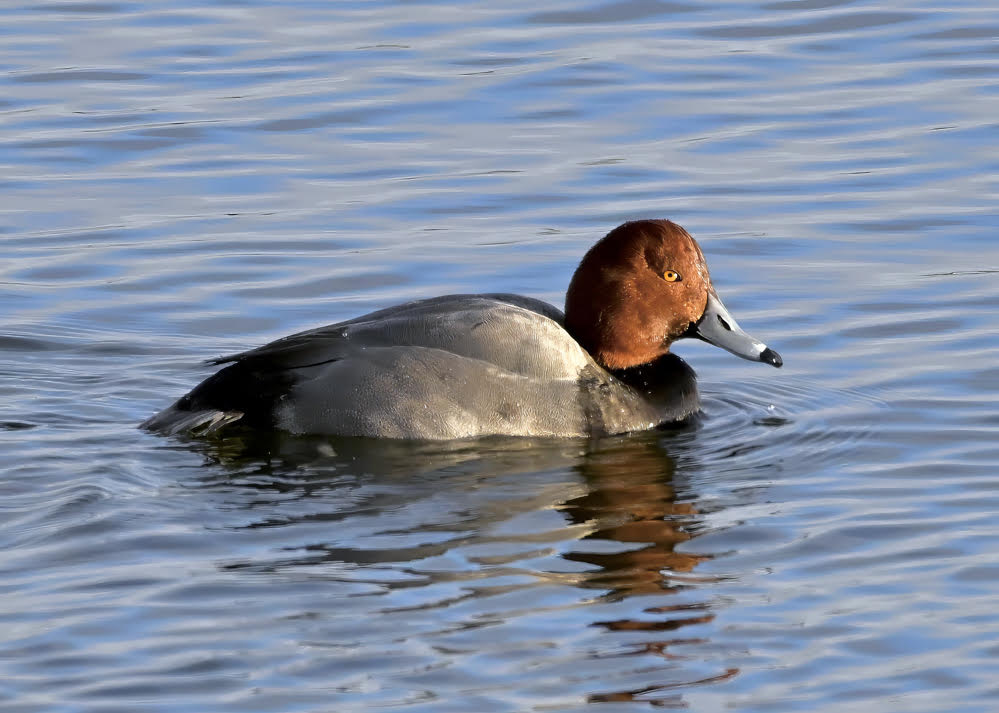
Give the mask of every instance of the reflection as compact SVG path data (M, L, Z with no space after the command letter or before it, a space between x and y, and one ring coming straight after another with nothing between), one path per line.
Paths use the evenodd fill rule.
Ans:
M583 494L565 501L561 508L572 523L588 525L589 532L572 551L563 555L566 559L593 565L597 568L587 573L583 586L606 590L605 599L622 600L633 596L674 593L690 585L670 584L670 575L687 574L711 556L676 550L677 546L689 542L700 516L694 502L678 500L674 480L676 464L665 449L662 439L631 438L606 442L577 463L577 471L587 485ZM599 658L647 658L674 663L686 659L670 650L680 646L703 646L709 643L705 637L663 637L662 633L675 632L713 621L714 615L705 601L645 607L640 616L590 622L612 633L647 633L650 638L631 643ZM714 676L692 679L670 666L668 674L673 680L620 691L604 691L587 696L590 703L640 701L663 708L686 708L686 703L675 689L725 680L739 673L732 667ZM683 581L711 582L711 578L687 578ZM606 543L626 546L608 550ZM598 548L586 548L590 542L604 545Z
M677 430L592 440L570 440L497 438L445 443L412 443L349 438L296 438L279 434L246 434L208 444L202 440L192 442L215 467L205 469L197 485L224 498L225 521L215 525L247 534L285 528L252 555L219 565L228 572L295 573L368 588L351 592L380 595L368 605L369 617L416 616L426 620L435 637L482 629L482 639L467 649L483 655L518 628L517 621L546 611L545 597L553 591L574 610L575 634L591 642L579 657L641 672L642 687L608 692L595 676L587 699L592 702L639 701L666 707L683 704L676 689L726 679L738 674L736 669L704 671L705 661L687 663L711 643L705 634L714 618L711 602L698 600L696 587L718 580L693 574L698 565L711 557L690 546L705 524L692 493L677 497L675 452L680 454L686 472L699 468L696 425ZM602 616L587 615L590 603L601 605ZM644 596L649 604L638 611L631 600ZM509 594L518 605L503 604Z
M677 502L673 481L675 464L658 439L636 437L611 441L581 460L577 468L586 486L585 494L566 501L562 508L572 522L589 525L592 529L584 540L603 540L639 546L609 553L580 551L567 554L567 559L596 565L600 569L588 576L588 585L608 589L615 596L655 593L674 590L665 583L663 571L689 573L705 556L675 551L675 547L692 537L685 528L698 514L692 502Z
M448 472L457 467L471 468L483 472L523 472L566 466L586 452L588 441L581 439L541 439L498 437L437 442L392 440L356 437L300 436L274 431L255 431L248 429L222 438L175 438L203 455L207 465L220 465L225 469L216 474L228 479L241 473L269 474L277 478L313 473L348 472L388 478Z
M264 572L330 565L335 578L363 581L373 565L404 567L486 539L485 533L519 515L554 506L564 496L566 476L588 447L585 440L491 438L437 443L337 437L297 437L286 434L245 432L236 436L211 440L191 439L185 444L201 453L210 467L200 471L192 487L218 492L218 508L230 513L223 526L227 529L303 528L328 523L322 540L303 542L283 549L277 556L225 563L225 569ZM447 580L449 573L430 571L407 576L378 578L388 589ZM477 570L486 578L496 569L484 566ZM350 573L344 578L341 565L347 565Z
M278 433L249 433L214 441L192 440L211 464L225 466L204 471L197 487L218 486L234 496L236 508L262 511L263 518L251 518L238 527L249 528L289 526L298 522L343 521L351 518L385 516L378 526L418 541L423 532L453 532L453 539L373 552L369 534L360 529L352 542L311 542L299 551L309 562L344 561L362 565L375 561L404 563L446 552L449 548L482 540L492 529L527 513L548 509L564 514L563 532L508 535L505 540L550 542L553 538L575 542L570 550L560 553L563 559L593 566L591 570L558 576L559 581L604 591L603 599L672 592L687 585L670 584L666 576L689 573L709 556L676 547L689 541L699 516L694 502L677 500L673 479L675 466L666 446L682 444L683 430L590 440L497 438L436 443L350 438L295 437ZM255 498L231 491L233 485L256 491ZM515 556L492 558L492 562L516 560ZM609 622L607 628L621 628L626 624ZM648 628L662 628L661 621Z
M715 676L704 677L696 680L657 685L652 685L628 691L594 694L589 697L588 701L592 703L621 702L645 702L658 707L667 708L688 709L687 703L680 694L672 694L664 696L656 695L664 691L726 681L738 674L739 668L729 668Z
M668 576L686 574L710 556L676 548L689 541L700 516L693 501L678 501L673 481L675 463L665 448L680 441L672 433L657 432L593 440L497 438L435 443L352 438L295 437L277 433L248 433L211 442L191 441L215 467L202 474L197 487L224 486L239 508L263 511L264 517L241 524L244 528L286 526L305 521L339 521L361 515L386 517L377 526L402 536L431 531L461 533L462 541L443 541L417 552L411 546L372 555L362 531L349 549L326 542L311 543L303 549L360 564L375 562L407 562L482 538L495 526L534 511L550 509L565 515L562 533L508 534L506 540L551 542L552 537L575 542L562 558L594 567L559 580L604 591L603 600L677 591L687 584L668 583ZM432 521L404 517L432 498L446 507L434 508ZM307 515L289 506L296 501L314 502ZM233 485L257 492L253 498L232 490ZM606 622L608 628L624 628L624 623ZM482 559L483 564L510 559ZM662 629L661 621L648 628Z

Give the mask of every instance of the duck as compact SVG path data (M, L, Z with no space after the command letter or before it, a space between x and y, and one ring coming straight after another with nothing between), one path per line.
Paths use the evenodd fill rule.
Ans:
M586 252L568 284L564 312L542 300L506 293L444 295L397 305L338 323L293 334L253 349L208 361L222 368L168 407L143 422L140 427L163 434L201 436L241 429L265 429L299 435L355 436L439 441L490 436L595 437L645 430L689 421L701 408L694 370L669 349L678 339L697 338L745 359L782 367L782 356L740 327L715 292L701 247L683 227L667 219L629 221L611 230Z

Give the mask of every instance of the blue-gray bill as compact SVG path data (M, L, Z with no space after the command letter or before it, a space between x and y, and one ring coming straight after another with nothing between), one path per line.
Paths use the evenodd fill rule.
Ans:
M695 337L726 350L744 359L766 363L778 368L782 366L783 361L779 354L760 341L743 331L713 290L708 296L707 304L701 318L692 328L689 335Z

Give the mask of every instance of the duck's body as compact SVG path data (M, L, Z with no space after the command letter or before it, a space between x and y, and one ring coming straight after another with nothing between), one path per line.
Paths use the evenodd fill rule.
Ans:
M256 349L216 360L216 364L231 363L172 405L142 425L166 433L208 433L235 424L300 433L424 439L450 439L489 435L572 437L620 433L683 420L699 409L694 371L667 350L671 341L684 335L735 341L719 344L747 358L780 365L779 356L741 331L713 293L700 250L686 232L668 221L645 221L618 227L587 254L573 280L567 299L568 315L539 300L509 294L453 295L402 304L334 325L292 335ZM690 276L688 285L682 286L681 269Z
M147 421L144 426L164 432L211 431L234 422L298 433L353 435L393 438L450 439L496 434L565 437L597 435L647 429L660 423L682 420L698 410L698 397L692 369L672 354L646 370L625 370L616 375L603 368L564 330L562 313L547 303L515 295L448 295L396 306L338 324L293 335L254 350L216 360L232 364L211 377L178 402Z

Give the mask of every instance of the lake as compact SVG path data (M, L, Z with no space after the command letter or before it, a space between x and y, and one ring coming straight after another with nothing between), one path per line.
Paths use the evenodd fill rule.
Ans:
M861 0L497 2L21 2L0 7L0 708L13 713L398 711L448 713L681 710L760 712L983 713L999 709L999 178L999 8L966 0L886 4ZM561 305L572 270L589 245L623 220L670 217L701 241L717 290L744 328L783 354L780 372L688 339L675 348L699 373L704 413L684 427L593 440L491 439L434 444L264 435L196 441L150 435L135 426L213 372L205 360L407 300L458 292L517 292Z

